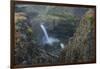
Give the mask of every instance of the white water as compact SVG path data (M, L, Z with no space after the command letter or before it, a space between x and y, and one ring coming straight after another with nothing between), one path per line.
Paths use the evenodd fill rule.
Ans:
M60 43L61 48L64 48L64 44L62 43Z
M43 31L44 35L45 39L44 37L43 43L46 44L50 44L51 45L55 42L59 42L59 40L55 38L51 37L49 37L44 25L42 23L40 26Z
M47 32L43 24L40 25L40 26L43 31L43 32L45 36L43 37L45 37L43 41L44 44L48 44L47 43L51 45L55 42L59 42L59 40L55 38L49 37ZM64 48L64 44L62 43L60 43L60 47L63 48Z
M40 25L40 26L42 29L44 33L45 37L47 41L48 42L49 42L49 38L46 30L43 24Z

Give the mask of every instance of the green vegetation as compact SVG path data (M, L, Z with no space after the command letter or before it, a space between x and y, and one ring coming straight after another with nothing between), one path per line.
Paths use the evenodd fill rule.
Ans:
M95 61L95 48L94 43L95 45L94 36L95 30L94 13L93 14L94 10L93 8L82 8L68 7L53 6L37 5L26 5L28 6L20 5L16 5L15 15L16 33L16 38L15 57L15 64L19 65L26 64L30 65L33 64L49 64L70 63L77 63L88 62L92 62L94 59ZM43 40L44 34L42 30L41 29L40 24L44 24L45 27L49 36L57 39L61 42L57 43L53 43L53 45L51 46L47 44L44 45L42 42ZM64 48L63 49L60 47L60 43L62 43L64 44ZM76 14L77 13L79 14Z

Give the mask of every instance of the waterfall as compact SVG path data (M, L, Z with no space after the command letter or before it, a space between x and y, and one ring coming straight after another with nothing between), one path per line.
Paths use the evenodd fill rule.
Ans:
M52 46L53 43L56 43L61 42L59 40L53 37L49 37L45 27L43 24L40 24L41 29L43 30L44 36L45 38L43 40L43 44L48 44ZM62 45L62 44L61 43L61 45Z
M46 30L43 24L40 25L40 26L44 33L46 39L49 43L49 38Z

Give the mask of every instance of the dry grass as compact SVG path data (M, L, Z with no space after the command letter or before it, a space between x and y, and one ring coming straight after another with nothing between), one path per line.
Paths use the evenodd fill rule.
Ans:
M21 12L17 13L15 13L15 23L19 22L20 21L26 20L27 18L25 13Z
M78 63L87 62L91 62L95 60L95 48L94 43L95 45L94 38L93 36L95 35L92 36L93 33L94 35L94 30L92 30L96 28L95 27L94 23L95 25L94 20L95 22L94 18L94 14L92 10L89 10L82 19L79 26L76 31L76 33L74 33L74 36L70 38L68 44L67 43L66 47L62 52L60 58L60 62L65 63ZM89 44L90 43L93 45L89 46ZM91 39L88 38L91 36ZM91 34L91 35L88 34L92 33ZM90 18L87 18L88 17Z

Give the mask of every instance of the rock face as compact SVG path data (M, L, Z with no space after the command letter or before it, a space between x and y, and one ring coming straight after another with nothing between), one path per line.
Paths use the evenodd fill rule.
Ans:
M70 38L68 44L67 44L65 49L63 50L61 55L60 58L60 62L65 63L80 63L84 62L82 63L87 62L94 62L95 60L95 36L94 38L95 34L95 15L94 17L95 13L93 12L94 11L90 9L87 13L86 11L86 13L80 22L79 26L76 30L76 31L73 36L73 37Z
M15 64L20 65L45 64L50 64L69 63L75 63L88 62L92 62L92 60L95 60L95 42L94 38L95 34L95 22L93 9L83 8L78 8L68 7L48 6L44 6L38 5L40 6L32 5L25 5L23 6L19 5L16 9L15 17L16 31L16 37L15 56ZM43 39L44 35L43 31L40 26L41 23L44 23L45 29L47 30L48 36L52 37L50 39L53 43L51 47L48 43L44 43L42 42L46 39ZM61 43L62 49L60 46Z

